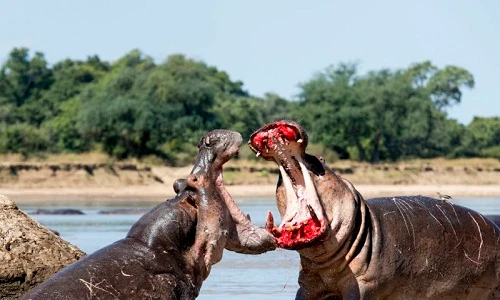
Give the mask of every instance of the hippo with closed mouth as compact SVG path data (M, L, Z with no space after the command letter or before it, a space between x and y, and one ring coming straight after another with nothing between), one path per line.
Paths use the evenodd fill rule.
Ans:
M227 130L215 130L203 136L198 144L199 152L193 170L187 179L178 180L173 184L178 193L176 197L160 204L144 215L133 225L125 238L97 251L60 271L43 283L24 295L22 299L195 299L198 295L203 282L209 274L212 265L221 260L224 248L245 253L262 253L276 248L275 240L265 229L257 227L250 223L239 209L227 207L236 205L223 186L222 165L238 153L242 140L240 133Z
M365 200L350 182L337 175L320 159L305 152L308 141L307 135L301 126L293 121L284 120L267 124L252 134L249 143L250 148L260 157L278 163L280 174L276 193L277 205L282 219L280 227L275 226L272 214L268 214L266 228L274 235L279 247L296 250L300 253L301 268L299 276L299 288L295 299L500 299L500 229L489 220L475 211L447 202L423 196L407 196L387 197Z

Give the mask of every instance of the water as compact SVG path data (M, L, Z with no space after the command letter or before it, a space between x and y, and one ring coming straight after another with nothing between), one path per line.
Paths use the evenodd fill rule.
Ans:
M298 288L299 258L297 252L279 249L271 252L259 255L246 255L225 251L222 261L213 267L209 277L203 284L200 295L197 299L233 299L238 296L242 298L251 300L256 299L293 299ZM31 215L42 224L51 229L58 231L62 238L77 246L88 254L124 237L130 228L138 219L141 215L109 215L97 214L101 210L123 208L149 208L155 205L146 206L136 203L129 203L125 206L116 206L116 202L92 206L91 202L80 205L70 205L63 203L51 203L43 208L51 209L58 208L74 208L82 210L86 215ZM250 214L253 222L259 226L264 226L266 214L270 210L279 219L274 197L262 197L260 198L242 198L236 199L241 209L246 213ZM500 199L495 198L453 199L453 203L471 208L485 214L500 214ZM21 202L19 207L28 213L42 206L23 206Z

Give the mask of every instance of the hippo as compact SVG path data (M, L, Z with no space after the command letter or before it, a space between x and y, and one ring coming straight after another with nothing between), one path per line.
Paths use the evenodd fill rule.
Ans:
M119 209L102 210L98 211L98 214L113 215L134 215L139 214L141 215L146 213L151 209L145 208L117 208Z
M179 191L175 197L160 204L144 215L133 225L125 238L103 248L65 268L23 296L23 299L178 299L195 299L198 295L203 282L209 275L211 266L220 260L225 247L248 253L262 253L276 248L274 237L263 228L259 228L250 223L234 221L226 204L233 199L220 192L223 188L222 177L222 165L237 154L242 141L240 133L227 130L213 130L200 139L198 156L193 170L187 179L180 179L174 182L174 188ZM233 218L238 221L241 216L237 215ZM238 240L229 242L230 238Z
M277 205L281 216L281 226L275 227L273 214L268 213L266 227L274 236L279 247L298 251L300 258L299 288L295 299L500 299L500 229L478 212L442 200L420 196L407 196L385 197L365 200L350 182L337 175L320 158L305 153L309 137L300 125L293 121L283 120L265 125L250 136L249 146L257 155L278 165L280 172L276 194Z
M83 214L85 213L80 210L76 209L64 208L66 209L47 209L39 208L29 214L34 215L85 215Z
M222 167L214 168L209 166L220 164L216 161L221 157L213 156L213 152L220 152L229 147L231 142L236 140L241 143L242 139L241 135L236 132L225 130L215 130L211 134L203 136L198 144L200 152L190 173L197 174L205 170L209 170L208 174L215 179L215 187L214 192L220 195L223 199L229 212L230 218L228 233L228 239L225 248L230 251L245 254L259 254L276 249L276 243L274 237L264 228L257 227L252 223L249 215L245 215L237 205L229 193L224 185ZM179 179L174 182L174 191L179 192L186 186L185 180ZM205 149L205 151L200 150Z

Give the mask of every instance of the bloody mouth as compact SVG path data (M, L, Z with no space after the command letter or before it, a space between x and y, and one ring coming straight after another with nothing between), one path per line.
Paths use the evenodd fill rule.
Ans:
M266 125L252 135L249 142L249 146L256 154L267 160L274 160L279 166L286 192L286 212L282 212L282 224L278 227L274 226L274 216L269 211L266 223L266 228L275 238L278 247L289 249L299 249L305 247L318 240L326 232L327 221L310 175L303 160L304 150L307 145L307 135L294 123L287 121L279 121Z
M274 236L278 247L286 249L299 249L308 245L317 240L324 233L324 229L326 226L326 220L322 220L310 218L295 224L296 225L286 224L281 224L278 229L274 224L272 213L269 212L266 224L266 229Z

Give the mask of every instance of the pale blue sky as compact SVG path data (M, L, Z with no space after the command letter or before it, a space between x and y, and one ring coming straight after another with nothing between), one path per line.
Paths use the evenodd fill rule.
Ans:
M114 61L135 47L159 61L174 53L181 53L227 71L233 80L242 80L250 94L261 96L267 92L274 92L291 100L298 92L297 84L308 80L315 73L334 63L356 61L360 63L360 73L383 68L407 68L411 63L430 60L440 68L450 63L465 68L475 75L476 88L465 92L461 104L449 110L449 116L467 125L474 116L500 116L500 0L464 1L460 0L438 1L425 0L417 1L303 1L287 0L217 1L115 0L58 1L20 0L14 1L0 0L0 62L4 63L12 47L27 47L34 51L43 51L51 64L65 58L84 59L89 55L97 54L104 60Z

